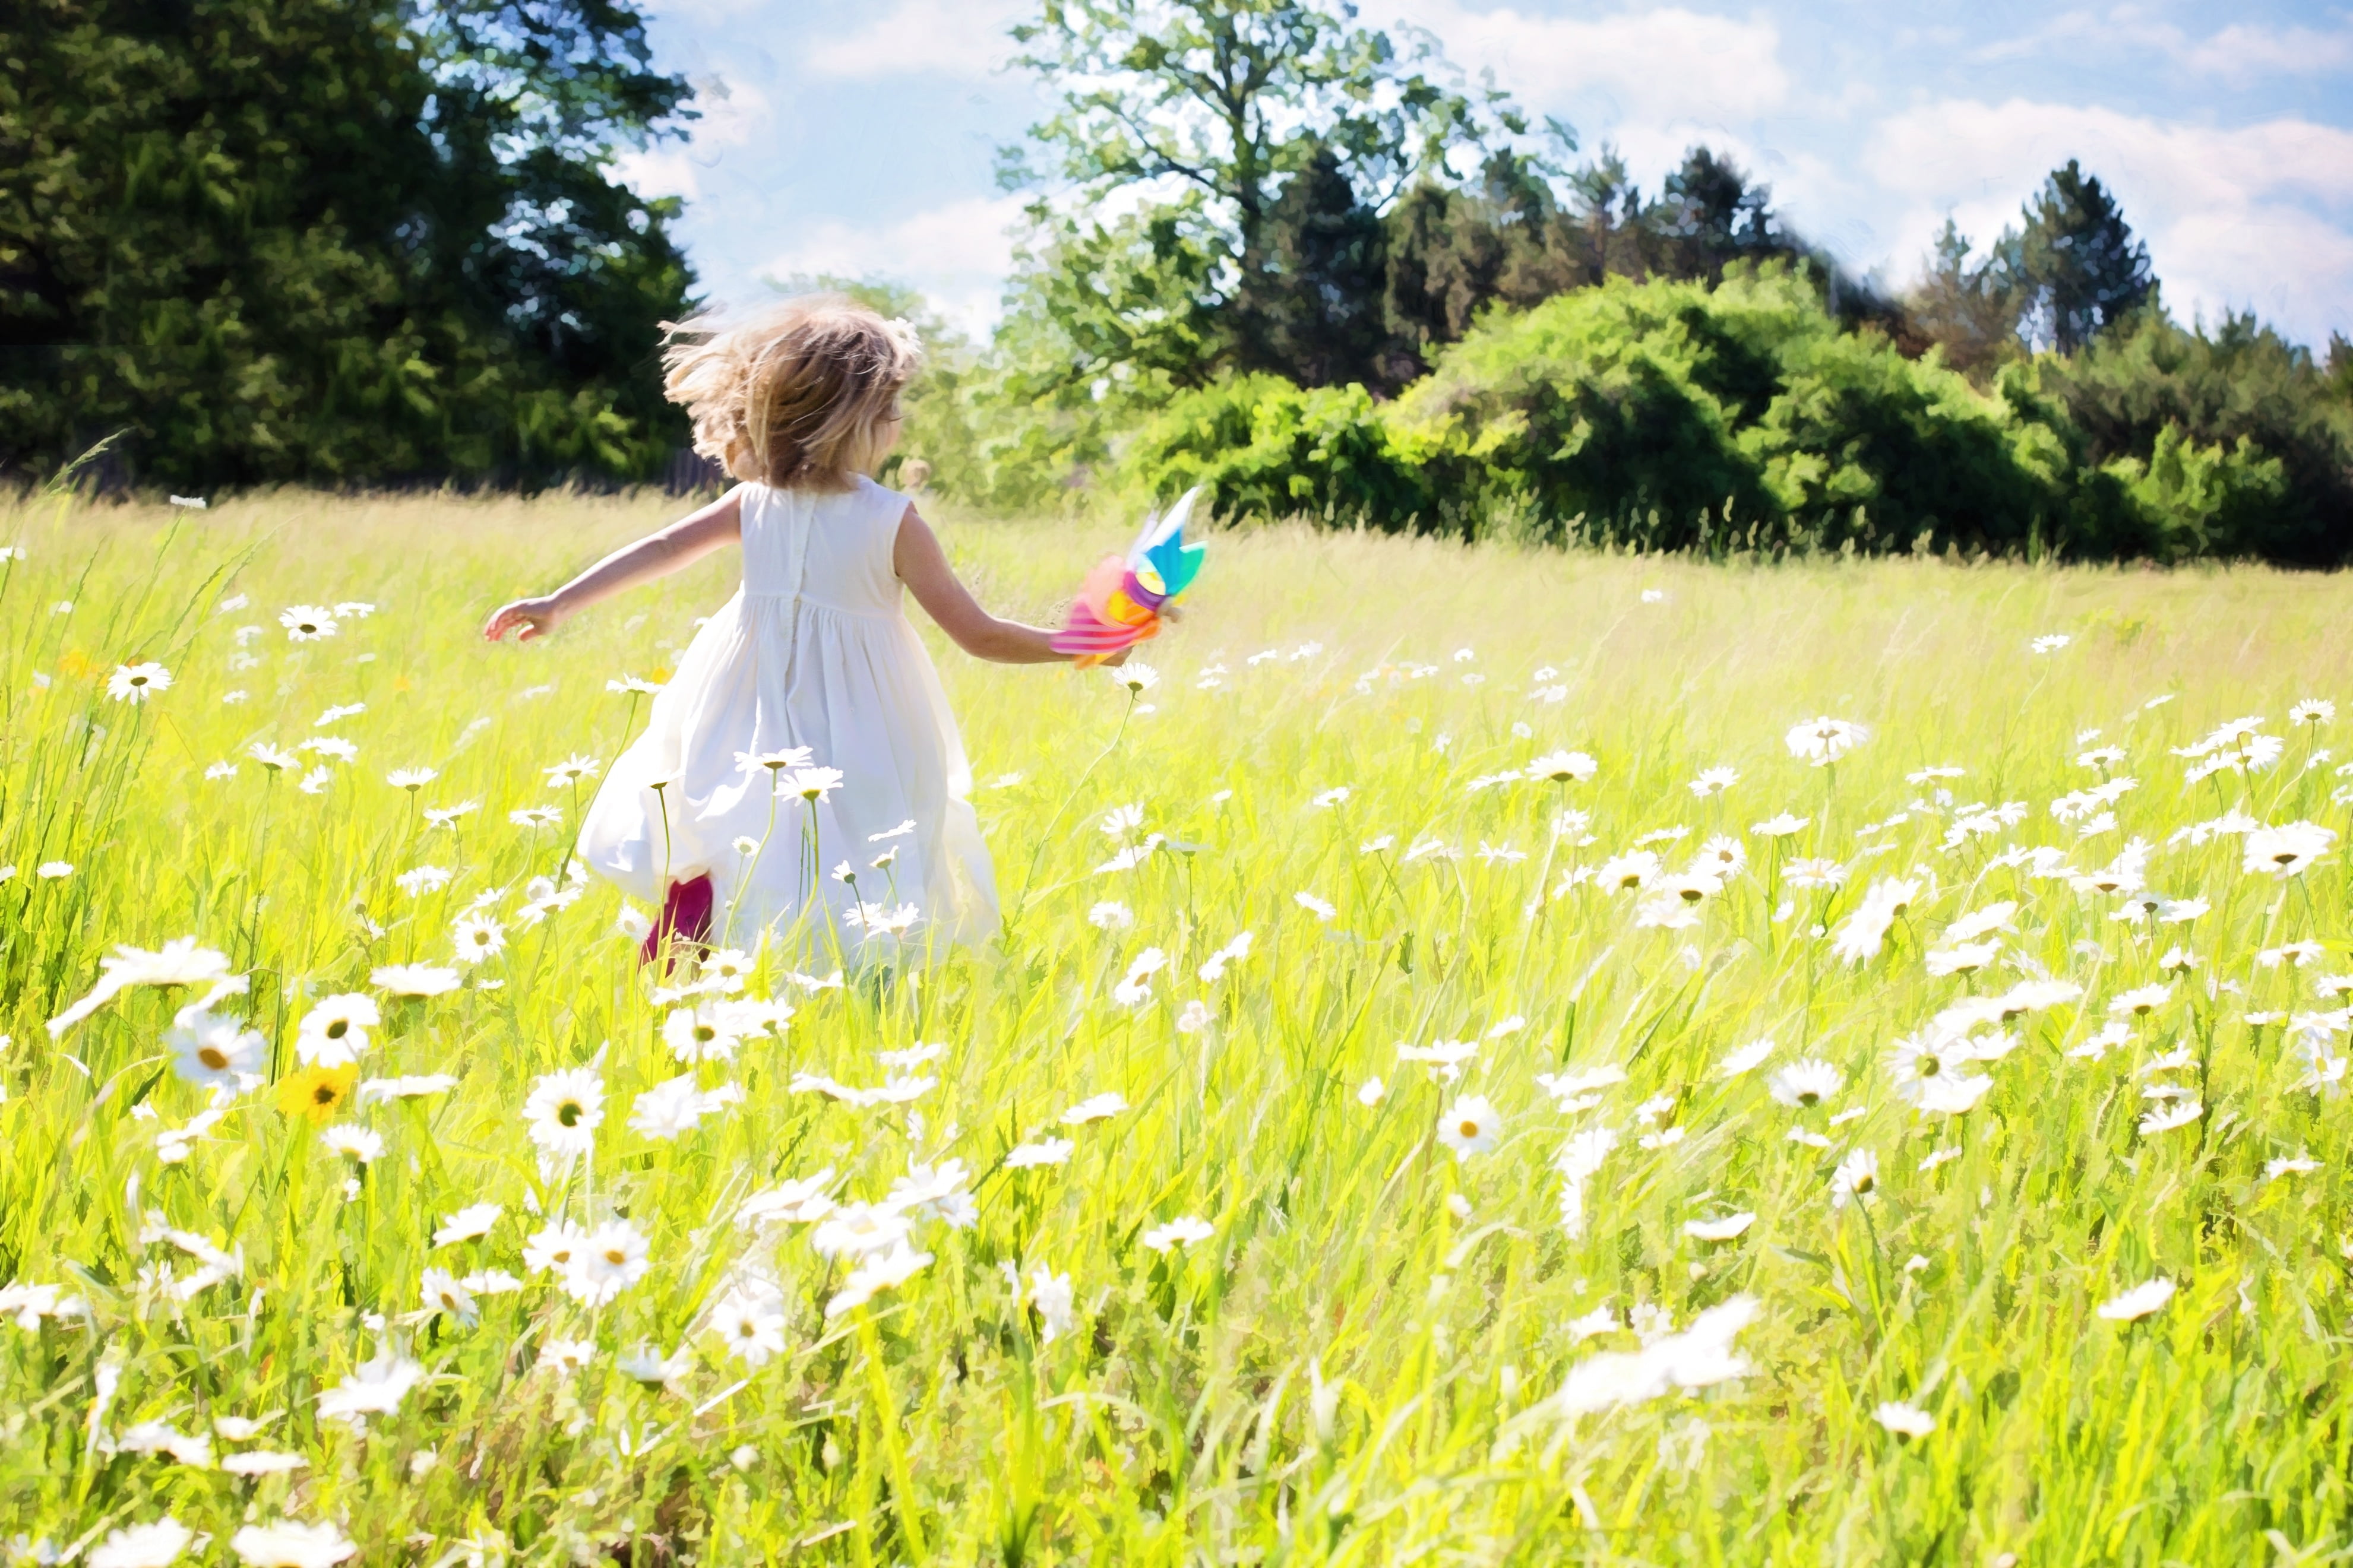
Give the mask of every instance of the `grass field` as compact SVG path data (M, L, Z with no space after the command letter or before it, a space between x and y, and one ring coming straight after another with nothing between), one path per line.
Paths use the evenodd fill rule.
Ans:
M587 615L543 647L484 647L479 622L663 516L659 500L355 500L286 496L213 509L0 511L0 1542L28 1561L329 1563L655 1562L2064 1563L2323 1562L2353 1545L2347 1152L2347 717L2291 704L2353 696L2343 578L1835 562L1778 567L1546 554L1277 530L1219 537L1191 619L1146 652L1157 686L940 658L963 722L1009 921L992 951L816 963L774 951L682 997L637 965L617 895L561 875L586 792L545 770L616 752L644 703L607 681L659 678L731 585L732 558ZM944 536L991 606L1042 618L1118 528L957 523ZM200 954L120 967L129 985L52 1035L114 951L187 938ZM353 604L330 636L294 641L280 612ZM670 1016L699 1007L721 1037L681 1061ZM171 677L116 700L109 679L150 660ZM1818 743L1791 729L1826 716L1869 731Z

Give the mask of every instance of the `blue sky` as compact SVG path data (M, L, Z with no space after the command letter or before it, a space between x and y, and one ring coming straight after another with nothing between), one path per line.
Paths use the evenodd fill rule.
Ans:
M1983 245L2052 166L2073 155L2109 183L2145 239L2179 316L2252 308L2301 341L2320 346L2333 329L2353 338L2353 11L2306 4L1921 5L1848 0L1730 7L1447 0L1362 0L1365 21L1409 20L1435 33L1456 65L1576 125L1588 150L1609 140L1649 186L1696 141L1730 152L1773 189L1786 218L1856 268L1907 279L1948 212ZM682 237L713 300L731 304L764 297L767 279L818 270L889 277L921 287L955 318L978 328L994 317L1020 204L995 187L991 156L1045 108L1028 79L1004 71L1006 26L1035 10L1031 0L651 0L647 8L662 63L695 80L705 116L693 138L631 158L626 173L642 190L688 198Z

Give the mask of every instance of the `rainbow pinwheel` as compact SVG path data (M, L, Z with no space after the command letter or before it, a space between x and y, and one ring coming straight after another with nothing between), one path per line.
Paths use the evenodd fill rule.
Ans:
M1107 556L1088 574L1061 629L1050 639L1054 651L1078 656L1074 662L1082 668L1093 665L1158 633L1164 608L1187 591L1199 572L1206 546L1184 543L1183 529L1201 491L1198 486L1187 492L1167 513L1149 516L1136 542L1125 557Z

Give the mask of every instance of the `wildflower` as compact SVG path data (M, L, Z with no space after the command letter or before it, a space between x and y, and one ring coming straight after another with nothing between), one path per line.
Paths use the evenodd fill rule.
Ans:
M561 810L554 806L543 805L518 808L509 813L510 821L516 826L535 829L554 827L560 825L563 819Z
M290 1074L280 1079L274 1093L277 1105L283 1114L303 1116L322 1127L337 1115L352 1094L356 1079L356 1068L347 1064L340 1067L311 1067Z
M370 983L391 994L421 997L439 995L456 990L461 982L459 972L449 968L425 964L385 965L371 971Z
M429 1268L422 1273L419 1289L422 1310L428 1314L447 1315L470 1328L479 1323L479 1310L475 1297L462 1283L444 1270Z
M1124 1111L1130 1108L1124 1097L1115 1091L1095 1095L1071 1107L1062 1112L1059 1120L1062 1124L1076 1126L1111 1118Z
M1460 1161L1493 1151L1499 1138L1504 1119L1483 1096L1465 1096L1448 1108L1440 1118L1438 1138Z
M697 1127L702 1117L719 1107L713 1096L700 1090L691 1073L670 1079L636 1097L628 1126L646 1137L662 1141L673 1139Z
M582 1240L561 1282L567 1295L591 1307L605 1305L642 1279L651 1267L647 1239L627 1220L614 1220L597 1227Z
M2200 1120L2203 1115L2203 1105L2194 1099L2179 1100L2169 1105L2160 1104L2148 1110L2138 1121L2137 1130L2141 1136L2149 1137L2187 1126Z
M2327 700L2308 699L2297 702L2291 707L2288 716L2291 724L2301 726L2306 724L2317 725L2332 721L2337 713L2334 703Z
M551 1155L567 1156L593 1152L595 1131L603 1120L601 1079L593 1069L576 1068L544 1075L537 1080L522 1109L532 1142Z
M423 814L424 819L430 826L448 829L454 828L464 816L479 809L479 801L465 801L453 806L428 808Z
M1206 1004L1197 997L1187 1002L1176 1021L1176 1027L1180 1034L1188 1035L1197 1034L1208 1027L1214 1016Z
M2245 834L2243 868L2247 873L2262 872L2275 876L2300 874L2329 851L2337 836L2332 829L2302 821L2282 826L2255 828Z
M396 1415L406 1395L423 1378L424 1367L385 1348L373 1359L355 1367L335 1388L321 1392L315 1404L319 1418L362 1426L368 1415Z
M1715 1242L1735 1239L1745 1233L1754 1223L1756 1215L1749 1212L1740 1212L1711 1221L1687 1221L1683 1227L1684 1234L1697 1240Z
M1214 1226L1198 1217L1187 1215L1145 1230L1139 1238L1145 1247L1156 1253L1166 1254L1175 1247L1190 1246L1208 1239L1214 1233Z
M452 879L453 873L447 868L428 865L415 868L394 878L395 884L413 898L445 888Z
M1687 786L1695 796L1703 798L1723 794L1738 782L1739 775L1736 769L1726 766L1715 766L1703 770Z
M575 754L543 769L548 786L553 789L565 788L596 776L602 763L594 757Z
M370 1164L382 1156L385 1145L382 1136L370 1129L352 1124L343 1124L329 1128L321 1134L321 1145L332 1152L341 1154L362 1165Z
M334 636L339 628L332 612L326 608L311 605L296 605L284 610L279 618L280 626L287 631L290 640L300 642L321 640Z
M184 1013L165 1034L164 1042L174 1054L174 1071L183 1080L201 1087L236 1090L242 1077L258 1072L268 1043L259 1032L239 1029L236 1022L197 1010Z
M783 1300L774 1290L738 1285L712 1306L707 1321L726 1345L730 1353L755 1370L786 1350L786 1321Z
M1868 730L1859 724L1825 716L1793 726L1784 739L1791 755L1816 767L1830 766L1870 736Z
M793 769L784 775L776 791L777 795L796 796L812 805L824 803L845 781L840 770L829 767L805 767Z
M1783 880L1794 889L1833 888L1843 886L1848 875L1846 868L1835 860L1825 858L1805 858L1791 861L1784 868Z
M1933 1415L1910 1405L1898 1403L1882 1403L1874 1409L1873 1417L1884 1429L1900 1437L1914 1439L1924 1437L1934 1431L1936 1424ZM2046 651L2038 646L2036 651ZM2052 639L2038 639L2038 643Z
M1148 665L1132 660L1124 666L1111 668L1109 672L1114 683L1123 687L1133 696L1138 696L1159 684L1160 678L1156 670Z
M60 880L70 877L77 868L72 864L59 859L39 863L36 868L36 875L43 879Z
M1311 805L1319 809L1334 807L1345 803L1350 796L1350 787L1343 785L1331 788L1319 793L1312 798Z
M2000 942L1995 940L1930 952L1926 956L1925 963L1928 973L1935 977L1973 973L1990 964L2000 953Z
M1770 1057L1775 1047L1773 1041L1768 1037L1757 1040L1728 1054L1718 1065L1718 1076L1726 1079L1741 1076L1760 1065Z
M1754 1321L1757 1309L1753 1297L1736 1296L1700 1313L1683 1333L1655 1333L1638 1352L1606 1352L1591 1356L1572 1368L1555 1401L1559 1412L1568 1417L1648 1403L1678 1389L1697 1389L1744 1377L1751 1369L1732 1347L1736 1335Z
M2030 644L2031 652L2040 655L2056 651L2069 645L2073 639L2068 634L2051 634L2034 637Z
M144 703L153 693L168 689L173 683L173 676L161 663L150 662L118 667L110 679L107 689L109 697L115 701L129 701L135 706Z
M915 1252L903 1245L866 1259L849 1273L842 1289L828 1301L824 1313L828 1321L867 1303L878 1292L902 1285L934 1260L929 1252Z
M321 999L303 1017L297 1037L297 1054L304 1063L331 1068L353 1062L369 1045L367 1031L381 1022L375 1001L363 994L344 994Z
M573 1268L588 1238L587 1230L570 1221L559 1218L550 1221L527 1239L522 1255L525 1267L534 1273L545 1272L566 1273Z
M165 1568L178 1560L195 1538L195 1532L168 1514L154 1522L112 1530L104 1542L93 1547L85 1561L89 1568Z
M246 1524L230 1539L229 1547L248 1568L331 1568L357 1553L358 1546L332 1523L306 1524L280 1517L267 1526Z
M1842 1208L1850 1201L1865 1204L1877 1196L1879 1164L1875 1153L1867 1150L1855 1150L1843 1158L1831 1173L1832 1209Z
M1090 910L1087 918L1089 923L1097 929L1108 931L1131 930L1134 922L1133 911L1124 904L1115 900L1103 900L1096 903Z
M1426 1047L1415 1047L1400 1043L1396 1047L1399 1061L1418 1061L1434 1066L1443 1081L1451 1082L1459 1079L1465 1064L1476 1057L1478 1042L1466 1040L1440 1040Z
M2156 984L2126 991L2111 1000L2108 1010L2112 1016L2144 1017L2166 1005L2171 998L2172 986L2166 984Z
M1037 1310L1040 1324L1040 1343L1050 1343L1071 1331L1074 1321L1074 1293L1069 1273L1055 1274L1043 1263L1031 1269L1027 1303ZM1012 1275L1017 1283L1017 1300L1018 1275ZM1005 1266L1011 1272L1011 1263Z
M606 686L607 691L615 694L636 695L657 695L663 689L662 684L625 673L621 677L607 679Z
M1657 854L1645 850L1637 850L1607 859L1595 873L1594 881L1605 889L1615 892L1645 888L1662 874L1662 867Z
M1018 1145L1008 1152L1002 1163L1008 1169L1024 1169L1063 1164L1069 1160L1075 1147L1073 1140L1048 1138Z
M218 1461L217 1468L224 1472L246 1478L289 1473L308 1468L308 1460L300 1455L263 1450L249 1450L226 1455Z
M1378 1104L1385 1095L1386 1089L1383 1080L1377 1076L1367 1079L1356 1091L1356 1098L1360 1103L1369 1108Z
M447 1247L469 1240L478 1239L487 1235L502 1213L501 1205L493 1203L481 1203L464 1207L448 1216L446 1222L435 1231L432 1240L436 1247Z
M2158 1277L2111 1299L2097 1309L2097 1316L2110 1321L2133 1321L2146 1318L2162 1310L2177 1291L2176 1282Z
M719 1005L707 1005L672 1009L664 1020L662 1033L665 1045L677 1060L691 1064L710 1061L733 1062L740 1043L730 1015Z
M458 961L470 965L479 963L502 952L505 944L504 929L497 920L485 913L470 913L460 917L452 926Z
M2267 1162L2264 1167L2265 1182L2276 1181L2286 1175L2308 1173L2321 1168L2320 1163L2304 1152L2296 1156L2274 1158Z
M1767 820L1752 825L1751 832L1758 837L1776 838L1794 835L1810 825L1811 818L1797 816L1786 810Z
M1549 782L1558 784L1588 782L1598 773L1599 763L1586 752L1574 751L1557 751L1537 758L1529 764L1521 776L1532 781Z

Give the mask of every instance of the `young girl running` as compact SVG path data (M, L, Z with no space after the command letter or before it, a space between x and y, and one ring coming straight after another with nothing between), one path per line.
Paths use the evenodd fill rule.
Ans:
M486 638L532 640L589 605L679 570L726 543L742 543L744 576L739 592L702 626L651 708L648 728L611 767L581 827L578 850L589 867L663 911L647 945L649 957L670 933L750 947L768 926L788 927L806 911L817 944L854 955L883 903L916 922L902 939L915 943L986 941L997 923L993 871L969 799L970 769L934 664L902 609L902 584L955 644L974 657L1011 665L1062 661L1044 629L990 616L955 575L935 536L908 500L869 478L900 436L899 395L921 358L912 330L838 296L796 300L734 325L693 321L675 331L665 358L668 395L691 413L697 447L742 482L718 501L603 559L551 595L505 605L485 625ZM822 793L814 808L817 849L826 863L848 862L856 887L809 866L804 791ZM839 770L839 786L803 773L805 768Z

